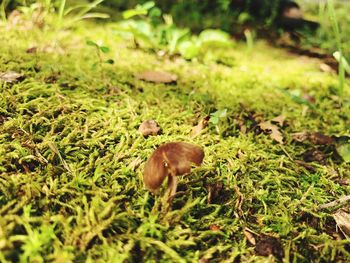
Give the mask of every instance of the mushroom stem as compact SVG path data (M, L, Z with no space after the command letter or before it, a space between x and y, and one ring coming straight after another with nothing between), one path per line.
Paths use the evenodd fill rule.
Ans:
M173 198L176 193L178 182L178 180L176 176L171 174L169 174L168 177L168 187L169 191L168 202L171 203Z

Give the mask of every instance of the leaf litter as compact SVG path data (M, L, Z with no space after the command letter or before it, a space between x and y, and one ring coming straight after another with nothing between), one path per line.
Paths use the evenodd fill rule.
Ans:
M0 80L4 81L8 83L15 83L23 80L24 79L24 75L20 73L18 73L14 71L9 71L5 72L0 72Z
M273 122L270 121L265 121L267 122L263 122L258 125L262 131L263 130L265 133L269 134L272 139L281 144L284 144L283 139L283 135L280 131L280 128L276 125L271 123Z
M210 118L210 116L207 116L203 118L198 122L198 124L191 129L190 135L191 137L195 137L201 134L204 129L208 126Z
M178 79L177 75L168 72L158 71L144 71L146 72L139 73L135 75L137 79L142 80L148 82L159 84L172 84L176 83Z
M346 238L346 239L350 239L350 206L347 206L347 207L337 210L333 215L333 217L336 222L337 226Z

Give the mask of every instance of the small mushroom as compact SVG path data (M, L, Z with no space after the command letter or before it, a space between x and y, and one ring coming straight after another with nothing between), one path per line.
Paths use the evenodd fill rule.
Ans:
M182 175L190 173L192 165L200 166L204 157L204 153L201 147L191 144L183 142L171 142L159 146L153 153L146 163L143 177L146 188L153 193L157 193L165 178L168 177L169 199L176 193L177 185L177 180L176 176Z
M144 136L146 137L150 135L154 135L154 136L159 134L161 129L156 121L152 120L148 120L143 122L142 123L139 127L138 131Z

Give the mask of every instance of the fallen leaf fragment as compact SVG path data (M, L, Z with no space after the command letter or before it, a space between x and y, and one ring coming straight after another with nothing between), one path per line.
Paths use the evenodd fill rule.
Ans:
M334 142L333 141L332 137L328 136L318 132L312 132L314 133L309 133L308 138L308 139L312 144L317 145L330 145Z
M136 74L136 78L140 80L141 80L154 83L162 83L167 84L176 83L178 78L176 75L171 73L158 71L146 71L138 74Z
M215 231L220 231L221 230L219 226L214 224L215 225L211 225L210 228L210 230Z
M313 162L315 161L322 164L325 164L326 156L323 152L318 149L313 149L306 151L303 155L304 161L307 162Z
M37 53L38 49L37 47L30 47L32 48L28 48L26 51L26 53L30 54L34 54Z
M45 24L44 18L45 16L45 12L43 7L41 6L37 6L37 8L35 8L28 13L15 10L11 13L10 14L8 18L8 27L11 28L16 28L22 30L31 30L35 28L35 27L39 28L43 28ZM28 16L30 13L30 17Z
M318 210L325 209L333 208L334 207L343 204L341 203L349 202L350 200L350 195L346 195L344 196L343 196L335 200L328 203L322 204L318 207ZM349 207L346 208L349 209Z
M203 257L204 258L202 258L197 262L200 263L209 263L210 262L209 259L207 259Z
M195 137L199 135L208 125L210 117L211 116L206 116L205 118L201 119L197 125L192 128L190 133L191 137Z
M293 141L294 140L298 142L303 142L307 140L309 135L309 133L305 131L304 132L300 132L292 134Z
M283 136L281 132L279 131L279 127L271 123L271 121L266 121L268 122L263 122L259 124L259 127L265 132L270 132L270 137L276 141L281 144L284 144L283 140Z
M41 52L48 53L56 53L61 55L65 53L64 49L60 47L60 46L56 44L51 44L53 45L47 45L40 49Z
M335 182L342 186L346 186L350 185L350 180L346 179L337 179Z
M1 114L0 115L0 125L4 123L7 119L7 117Z
M271 120L272 123L276 123L279 124L280 127L283 127L284 124L286 119L286 116L282 115L278 116Z
M302 95L302 99L304 99L304 100L309 102L311 104L315 104L316 102L316 98L313 96L307 93L306 93Z
M350 213L343 208L338 210L333 214L334 221L335 220L337 225L346 238L349 239L350 237Z
M211 204L215 203L216 204L220 203L220 200L226 195L222 195L224 194L224 185L223 183L219 181L219 182L209 184L207 187L208 193L208 203Z
M142 135L146 137L152 135L154 136L159 134L161 130L161 129L156 121L152 120L146 120L148 121L144 121L139 127L138 130Z
M129 168L133 171L134 171L139 167L142 162L142 159L139 157L138 157L132 161L129 165L128 168Z
M4 81L8 83L14 83L23 80L24 76L25 75L12 71L9 71L5 72L0 72L0 80Z
M319 132L310 132L302 131L304 132L294 133L292 136L293 140L300 142L302 142L309 141L311 144L316 145L332 145L334 142L333 138L329 136L323 134Z
M240 149L239 149L236 155L236 158L241 159L242 159L247 155Z
M320 66L319 65L321 71L328 73L334 73L336 72L332 67L325 63L321 63Z
M254 235L247 229L249 228L245 228L243 231L243 233L248 242L253 245L256 245L256 241Z
M311 172L316 172L316 169L311 165L303 161L299 160L298 160L293 161L297 164L301 165L302 166L306 169Z

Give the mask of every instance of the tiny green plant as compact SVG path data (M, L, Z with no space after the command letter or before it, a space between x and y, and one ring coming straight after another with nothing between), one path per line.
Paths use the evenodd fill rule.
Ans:
M250 29L246 29L245 31L244 29L244 36L245 34L247 48L248 54L251 54L253 52L254 46L254 34Z
M145 16L155 7L155 3L152 1L150 1L143 4L138 4L134 9L130 9L123 12L123 14L122 14L124 19L128 19L137 16Z
M103 55L104 54L106 54L110 52L110 48L106 46L100 45L95 42L91 40L87 40L86 43L89 46L91 46L95 48L96 54L99 60L92 65L92 69L96 70L98 66L100 70L102 75L102 78L105 79L105 77L103 67L104 64L114 64L114 60L112 59L105 59Z
M215 112L210 114L210 118L209 122L215 125L219 124L220 120L224 118L226 118L227 114L227 109L222 109L224 110L219 110Z
M220 30L212 29L207 29L201 32L199 36L192 35L190 30L187 28L181 28L177 27L172 18L171 15L163 14L160 9L156 7L154 2L147 2L142 5L138 5L133 9L128 10L123 13L123 18L126 20L117 23L116 29L116 33L122 36L132 39L136 47L140 47L146 49L150 49L154 51L162 50L171 55L179 54L186 59L190 60L201 56L209 50L224 46L229 46L233 43L228 34Z
M210 114L210 116L209 123L210 123L215 126L215 128L218 134L221 134L222 130L220 126L219 127L220 122L224 121L227 117L227 109L223 109L221 110L217 110L217 111Z
M89 40L87 40L86 43L87 45L95 47L96 49L100 64L101 63L115 64L113 63L115 62L111 59L103 60L102 55L102 53L106 54L110 52L110 51L109 47L100 45L93 41Z

